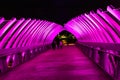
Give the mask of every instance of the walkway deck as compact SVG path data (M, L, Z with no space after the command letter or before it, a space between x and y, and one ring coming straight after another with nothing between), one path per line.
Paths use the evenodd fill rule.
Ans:
M110 78L95 64L91 61L82 53L80 49L75 46L66 46L68 47L64 47L61 49L52 50L52 49L47 51L47 52L41 54L35 58L25 63L20 66L17 67L12 71L3 76L0 80L110 80Z

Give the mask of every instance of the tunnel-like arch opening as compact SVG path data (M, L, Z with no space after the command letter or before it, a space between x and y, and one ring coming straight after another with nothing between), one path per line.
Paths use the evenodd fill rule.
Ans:
M60 32L54 39L54 41L57 41L59 38L60 43L61 41L63 45L70 45L74 44L77 40L75 36L73 34L66 30L64 30Z

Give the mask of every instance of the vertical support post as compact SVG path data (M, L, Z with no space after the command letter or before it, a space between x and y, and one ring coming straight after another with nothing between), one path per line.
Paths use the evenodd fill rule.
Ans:
M0 67L1 73L3 73L7 71L8 69L7 63L6 60L6 56L2 57L0 59Z

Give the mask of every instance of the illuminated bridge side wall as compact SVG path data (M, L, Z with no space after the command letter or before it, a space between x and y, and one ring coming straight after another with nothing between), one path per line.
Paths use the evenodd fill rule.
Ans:
M68 31L74 34L79 41L84 42L97 42L112 43L120 43L120 10L119 8L117 9L111 5L110 5L106 7L108 8L106 9L108 10L104 11L101 9L97 9L97 12L91 11L89 12L91 13L85 13L78 16L67 22L64 26Z
M30 18L28 19L22 18L18 20L15 18L13 18L9 20L5 20L5 18L4 17L0 17L0 49L13 48L24 47L28 46L37 45L46 44L46 42L49 43L51 43L54 38L57 34L63 30L63 27L62 26L55 23L43 20L30 19Z

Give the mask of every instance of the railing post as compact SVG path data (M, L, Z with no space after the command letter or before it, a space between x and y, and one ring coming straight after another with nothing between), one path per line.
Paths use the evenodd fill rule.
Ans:
M99 50L98 54L99 53L100 60L99 58L99 65L102 66L100 67L104 69L104 55L103 51Z
M5 56L3 57L1 57L0 60L0 67L1 73L3 73L7 71L8 69L7 62L6 61L7 57Z
M120 61L118 61L117 70L117 80L120 80Z
M34 53L34 50L29 50L27 54L27 55L31 56L28 58L33 58L34 57L36 53Z
M21 53L17 53L13 55L14 59L13 60L13 67L14 67L20 64L21 62L22 64L22 57Z
M115 68L114 76L115 80L120 80L120 58L119 57L115 57L116 65L116 70Z
M29 51L28 49L26 52L26 61L30 60L31 56L30 52Z
M93 55L94 53L93 58L96 63L99 63L100 57L98 51L99 53L100 48L98 47L96 48L94 48L94 50Z
M93 47L89 47L91 48L87 48L89 49L88 56L93 59L92 56L93 58Z

